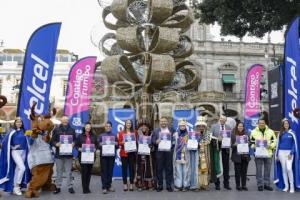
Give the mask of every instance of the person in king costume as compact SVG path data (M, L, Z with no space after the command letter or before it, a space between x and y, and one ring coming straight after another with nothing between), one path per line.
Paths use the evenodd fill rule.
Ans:
M213 137L211 133L208 132L207 127L206 118L202 116L201 116L197 118L196 124L195 122L196 132L200 133L199 142L199 151L198 156L199 154L198 163L198 179L199 189L206 190L210 189L209 188L209 183L213 183L217 180L216 179L222 175L222 171L220 155L220 149L219 145L218 138Z

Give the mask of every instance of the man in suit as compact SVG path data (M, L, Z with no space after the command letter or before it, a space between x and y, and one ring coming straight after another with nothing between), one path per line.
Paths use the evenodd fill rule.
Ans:
M168 121L166 117L161 117L160 120L160 127L154 130L154 131L152 135L152 143L155 148L156 154L155 153L156 159L156 172L157 184L156 188L157 192L159 192L163 190L163 171L165 171L166 185L166 189L170 192L174 191L173 190L172 186L173 184L173 150L174 146L172 144L170 148L170 149L165 150L161 150L159 149L159 145L162 139L162 133L169 133L171 142L171 144L174 143L173 138L174 131L173 129L168 127Z
M231 189L229 182L229 168L230 148L222 148L221 151L222 156L223 174L223 178L224 188L228 190L232 190ZM218 122L212 125L211 130L213 136L218 138L220 146L221 148L222 136L221 131L232 131L230 127L224 123L226 123L226 116L220 115L219 120ZM215 183L215 188L216 190L220 190L220 180L218 177Z

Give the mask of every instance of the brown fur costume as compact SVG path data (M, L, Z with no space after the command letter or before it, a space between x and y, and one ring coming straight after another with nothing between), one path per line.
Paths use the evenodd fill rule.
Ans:
M51 164L41 164L36 166L31 169L32 177L27 191L25 195L26 198L39 197L41 188L44 191L55 191L56 187L55 186L52 182L53 167L54 163L49 163ZM30 117L32 121L31 126L32 124L32 130L31 137L33 138L37 138L39 134L45 131L47 131L47 135L43 136L43 140L48 143L50 142L50 134L54 127L54 123L50 120L51 116L55 115L57 110L53 109L52 114L48 114L44 116L40 115L35 115L34 110L34 109L36 105L35 103L32 107Z

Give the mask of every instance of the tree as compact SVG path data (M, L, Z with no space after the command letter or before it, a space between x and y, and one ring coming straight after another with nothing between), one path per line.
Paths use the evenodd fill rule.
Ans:
M204 0L198 4L196 0L194 3L195 16L200 19L200 23L211 24L218 23L221 27L221 35L234 35L238 37L244 37L247 33L251 36L262 37L267 33L271 31L282 30L284 26L289 24L296 15L299 14L300 8L300 0Z

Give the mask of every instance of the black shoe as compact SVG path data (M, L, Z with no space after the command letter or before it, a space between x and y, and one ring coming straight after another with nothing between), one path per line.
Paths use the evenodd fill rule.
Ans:
M243 186L242 189L244 191L248 191L248 188L245 186Z
M68 189L69 193L74 194L75 192L73 188L72 187Z
M156 190L158 192L160 192L164 189L161 187L157 187Z
M269 191L273 191L273 188L269 186L265 185L264 188L264 189Z
M258 191L263 191L263 186L259 186L258 189Z
M168 187L167 190L169 192L173 192L173 191L172 187Z
M57 194L61 192L61 189L60 188L56 188L56 189L53 193L53 194Z
M242 189L239 185L238 187L237 185L236 190L241 191L242 191Z
M215 186L215 189L219 191L221 189L220 186Z
M228 190L232 190L233 189L229 186L224 186L224 188Z

